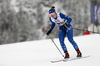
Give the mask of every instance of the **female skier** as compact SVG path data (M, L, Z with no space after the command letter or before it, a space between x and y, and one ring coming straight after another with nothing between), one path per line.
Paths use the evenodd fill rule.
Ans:
M77 53L77 57L82 57L82 53L80 51L78 46L74 40L73 39L73 31L72 27L70 23L72 20L71 18L61 13L56 13L55 8L53 5L49 11L49 13L51 17L49 19L52 24L50 30L45 34L49 35L52 31L55 26L56 22L59 26L59 38L60 44L65 54L65 57L63 58L69 58L69 54L67 50L66 46L64 42L64 39L67 33L67 36L69 41L73 46Z

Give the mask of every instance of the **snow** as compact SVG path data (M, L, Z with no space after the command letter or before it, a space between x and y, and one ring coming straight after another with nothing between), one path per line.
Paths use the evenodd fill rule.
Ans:
M13 7L15 11L15 12L19 12L19 7L17 7L18 3L16 3L16 0L11 0L11 4Z
M95 66L100 66L100 54L99 49L100 51L100 45L99 43L100 39L100 35L98 34L94 34L90 35L82 36L74 37L74 39L77 43L80 48L80 49L83 54L83 56L90 55L91 55L90 57L82 59L70 61L69 62L65 62L51 63L51 59L52 60L62 59L63 58L58 51L50 39L43 40L33 41L26 42L16 43L12 44L0 45L0 66L93 66L97 65ZM68 41L66 37L65 41L67 48L69 52L71 58L74 57L76 57L76 53L72 46ZM60 46L58 38L57 38L53 40L55 41L55 42L60 49L62 53L63 53L63 52Z

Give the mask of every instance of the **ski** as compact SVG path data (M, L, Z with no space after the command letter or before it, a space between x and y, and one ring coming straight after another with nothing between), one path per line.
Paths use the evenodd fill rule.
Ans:
M66 59L62 59L53 61L50 62L54 63L63 61L67 60L66 61L70 58Z
M60 62L64 61L62 62L66 62L76 60L84 58L90 57L90 55L86 56L80 57L71 58L63 59L59 60L51 61L53 63Z

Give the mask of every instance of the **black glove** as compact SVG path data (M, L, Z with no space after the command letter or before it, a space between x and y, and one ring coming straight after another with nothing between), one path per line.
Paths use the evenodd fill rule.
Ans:
M67 28L68 23L64 23L66 24L62 25L63 28Z
M49 35L52 31L50 30L45 34Z

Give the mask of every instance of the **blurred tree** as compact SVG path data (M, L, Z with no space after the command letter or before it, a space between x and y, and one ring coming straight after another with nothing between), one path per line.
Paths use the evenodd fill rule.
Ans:
M90 1L88 0L36 0L38 1L34 0L16 0L17 5L13 7L19 8L17 9L20 9L16 12L12 6L10 5L10 1L8 0L0 0L0 11L1 9L0 14L0 43L9 43L22 41L33 40L34 40L46 38L48 37L43 33L42 32L42 27L48 27L49 24L51 24L49 20L49 15L48 11L53 4L56 8L56 12L61 12L69 16L73 19L72 23L71 23L73 27L77 28L81 28L81 29L88 26L90 23ZM81 33L81 36L83 32L77 31L79 30L74 30L74 36L80 35ZM53 31L57 34L58 34L58 30L59 30L58 26L56 25L55 29ZM51 34L51 35L54 39L55 37L57 38L58 36L52 33ZM46 29L49 30L49 28Z
M1 14L0 19L0 43L10 43L17 42L21 41L32 40L32 36L33 37L31 34L33 29L32 28L33 24L32 23L29 19L28 13L26 12L21 9L22 8L20 5L20 11L17 13L12 10L14 9L11 9L12 7L10 4L9 0L3 0L2 5L0 7L1 7L1 11L0 16Z

